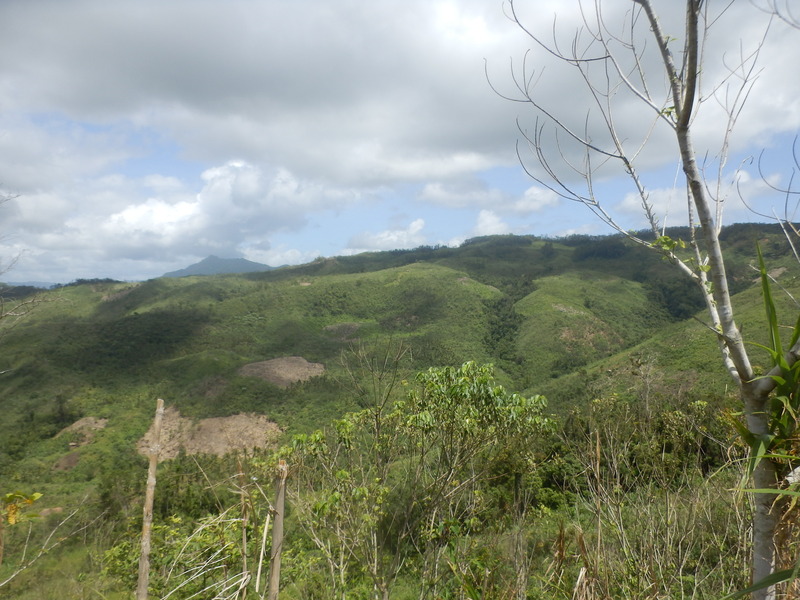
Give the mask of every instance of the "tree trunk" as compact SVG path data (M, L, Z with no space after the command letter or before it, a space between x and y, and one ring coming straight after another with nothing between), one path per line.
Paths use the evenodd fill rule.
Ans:
M718 226L713 215L712 206L702 174L697 164L691 132L691 117L695 107L699 68L698 35L701 0L687 0L685 75L677 73L665 40L648 0L636 0L645 8L662 52L667 73L671 77L673 97L677 114L675 132L684 172L694 206L697 213L710 269L711 290L703 290L709 300L709 310L718 331L724 365L740 387L748 431L757 436L769 433L768 412L768 390L760 391L751 383L754 377L748 354L740 332L734 320L734 312L727 281L727 275L720 243ZM755 508L752 525L752 579L756 582L773 573L775 566L774 539L779 518L772 495L756 493L754 499ZM777 482L775 467L771 461L763 459L758 464L753 474L753 482L756 489L776 488ZM752 593L752 600L775 600L775 587L771 586Z
M549 162L548 154L543 148L542 126L537 122L535 135L522 134L534 146L536 159L556 184L553 188L526 167L526 172L549 189L566 198L581 202L621 233L626 233L600 204L593 189L593 165L589 159L599 155L601 163L616 158L635 185L646 216L656 236L663 230L654 218L654 207L634 165L639 153L650 138L654 125L633 155L627 153L621 132L617 127L611 101L621 89L631 92L657 113L656 117L672 129L690 197L687 217L695 256L684 261L669 248L663 248L628 234L634 241L659 249L698 284L705 297L711 328L716 334L724 366L738 386L749 433L759 439L769 433L769 397L775 382L767 377L756 382L747 348L736 324L719 237L722 197L715 197L697 160L692 131L702 96L700 74L703 70L703 43L714 20L705 12L708 3L703 0L684 0L685 14L683 47L678 52L681 60L676 64L674 38L664 34L653 6L655 0L631 0L644 12L661 57L663 72L656 76L668 85L669 99L652 93L643 65L644 47L633 31L639 16L636 6L628 16L631 36L623 40L604 22L600 2L594 3L594 14L583 17L584 29L575 37L571 52L563 52L556 43L543 42L520 22L514 9L514 0L508 0L513 20L551 55L578 70L601 114L610 138L606 145L593 141L588 123L584 135L573 130L562 120L540 105L531 94L538 79L524 65L522 78L516 82L522 94L521 100L531 104L570 139L584 146L586 153L585 171L562 153L571 178L577 170L588 183L587 192L574 191ZM773 573L776 565L775 535L782 508L774 506L772 494L755 493L752 529L752 574L754 583ZM758 56L760 47L729 72L740 78L739 97L725 106L727 120L719 161L720 178L728 153L728 137L736 122L756 76L750 65ZM755 489L775 489L779 480L776 464L763 458L752 473ZM774 586L752 593L753 600L774 600ZM634 66L617 57L619 47L630 53ZM593 64L606 64L605 78L598 73L595 80ZM800 358L800 348L793 348L787 361L790 365ZM730 80L726 77L724 85L711 91L710 98ZM582 45L584 30L590 41Z
M153 429L153 440L149 452L149 463L146 492L143 511L143 518L141 548L136 595L136 600L147 600L149 579L149 565L150 541L153 513L153 508L157 466L160 450L161 425L164 412L164 403L163 399L158 399Z
M263 528L261 546L257 571L255 590L257 594L260 592L260 586L262 570L265 555L266 543L271 518L271 514L268 510Z
M283 537L283 528L285 501L285 489L288 470L285 461L280 461L276 496L272 543L271 561L271 565L268 598L270 600L278 600L280 581L281 557Z
M753 530L752 535L752 575L753 583L760 581L774 572L776 564L776 549L774 543L774 539L780 516L773 495L764 493L754 493L754 512L752 526ZM774 465L769 459L762 459L754 470L753 479L755 489L767 489L776 487L776 474ZM772 600L776 598L775 587L771 586L752 593L752 600Z
M776 551L774 540L780 516L774 497L770 494L754 493L754 510L752 526L752 582L756 583L774 572L776 565ZM749 431L756 435L762 435L768 433L769 426L767 409L769 394L755 389L756 385L749 383L742 387L742 397ZM774 463L765 457L757 465L753 473L753 484L755 489L773 489L777 487L778 477ZM752 593L752 600L774 600L776 597L774 585Z

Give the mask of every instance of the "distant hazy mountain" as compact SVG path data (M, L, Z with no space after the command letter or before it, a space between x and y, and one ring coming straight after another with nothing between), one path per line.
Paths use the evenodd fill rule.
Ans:
M165 273L162 277L179 277L199 275L208 275L257 272L272 270L274 267L240 258L222 258L212 255L199 262L177 271Z

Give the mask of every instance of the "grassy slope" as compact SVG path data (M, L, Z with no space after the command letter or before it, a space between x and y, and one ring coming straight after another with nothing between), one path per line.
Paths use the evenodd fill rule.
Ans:
M85 415L112 419L108 432L125 429L124 444L141 434L147 426L155 396L162 396L188 414L204 418L252 410L268 414L294 430L315 427L353 406L335 379L340 353L356 340L403 339L413 347L417 368L460 361L468 357L484 362L491 360L484 347L487 301L500 293L449 268L426 264L414 264L372 273L332 275L308 281L302 278L274 282L260 282L232 276L152 281L137 285L121 284L69 287L47 295L52 298L31 318L7 334L1 367L12 370L3 376L3 403L7 418L0 425L5 465L16 463L19 471L41 477L43 471L25 464L25 458L37 457L47 464L64 445L50 439L58 430ZM238 368L250 362L295 354L327 365L330 376L287 390L237 375Z

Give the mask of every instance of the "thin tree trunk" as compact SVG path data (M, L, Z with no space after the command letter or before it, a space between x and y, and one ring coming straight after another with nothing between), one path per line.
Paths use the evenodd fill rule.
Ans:
M241 600L246 599L247 589L246 583L250 580L250 574L248 570L247 557L247 535L248 507L244 473L241 461L241 457L237 457L239 473L240 501L241 509L242 565L242 575Z
M283 528L285 501L285 489L288 470L285 461L280 461L279 468L279 475L277 487L275 507L275 514L273 528L270 578L268 596L268 600L278 600L280 580L281 557L283 538Z
M522 474L518 472L514 474L514 507L516 519L513 536L513 554L515 573L516 596L518 600L523 600L527 599L528 577L528 548L527 533L525 525L527 511L526 500L522 490Z
M754 496L754 510L752 526L752 579L754 584L774 572L776 564L776 552L774 540L780 516L773 495L757 492ZM767 411L768 394L759 393L750 389L754 386L746 384L742 390L742 395L748 428L755 436L768 433L768 420ZM771 489L777 487L778 479L774 463L764 457L757 465L753 473L753 484L755 489ZM752 600L774 600L776 597L775 586L755 591L752 595Z
M735 323L718 230L701 172L696 161L691 132L691 116L695 107L699 68L699 21L702 0L686 0L686 42L685 75L679 74L673 62L668 47L667 39L663 34L649 0L634 0L644 8L661 51L666 70L671 82L673 100L677 118L675 130L683 168L698 217L709 262L712 290L702 290L714 300L708 305L719 322L713 323L718 329L723 361L727 369L739 386L749 431L757 436L768 433L768 417L765 413L769 391L759 393L751 383L754 376L747 351L738 328ZM773 572L775 565L774 539L779 517L773 507L773 498L767 494L755 494L755 507L752 526L752 581L759 581ZM753 474L755 489L776 488L777 482L774 464L765 459L760 461ZM775 600L775 587L771 586L752 593L752 600Z
M760 581L774 572L776 564L776 550L774 542L775 533L780 519L779 510L775 504L775 499L771 494L761 493L754 494L753 537L752 579L754 583ZM753 475L755 489L768 489L776 487L776 474L774 465L769 459L762 459L755 468ZM776 596L775 586L753 592L752 600L774 600Z
M149 562L154 496L156 484L156 472L160 449L161 424L164 412L164 403L163 399L158 399L153 429L153 439L149 451L149 464L145 499L144 503L141 545L136 596L136 600L147 600L149 579Z
M268 511L265 521L262 536L261 547L256 579L255 590L257 594L260 592L260 586L261 576L264 559L266 544L271 517L271 512Z

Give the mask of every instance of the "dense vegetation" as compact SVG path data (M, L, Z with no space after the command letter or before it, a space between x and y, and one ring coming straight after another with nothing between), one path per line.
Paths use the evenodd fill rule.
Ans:
M470 240L459 248L430 247L336 258L261 273L155 280L139 283L89 280L39 294L36 311L4 332L0 369L4 418L0 422L0 493L43 494L30 508L9 495L8 504L51 514L22 523L0 529L5 545L0 584L25 560L67 514L76 515L58 531L64 542L0 590L0 598L127 598L134 586L146 462L134 447L150 424L156 396L194 419L251 412L268 415L285 430L282 449L225 457L182 455L161 465L155 507L153 595L181 597L255 573L277 460L286 459L291 468L283 581L287 597L496 598L715 598L745 584L747 571L742 533L748 507L736 493L744 449L736 445L731 405L713 337L693 316L703 310L700 295L655 253L615 237L574 236L564 239L498 236ZM735 225L722 232L746 337L762 343L763 309L751 265L758 241L770 266L790 292L796 268L778 229L763 225ZM326 374L285 389L238 372L245 363L296 355L326 365ZM87 415L109 421L89 443L60 431ZM793 321L789 297L782 295L781 314ZM8 298L34 294L34 290L2 290Z

